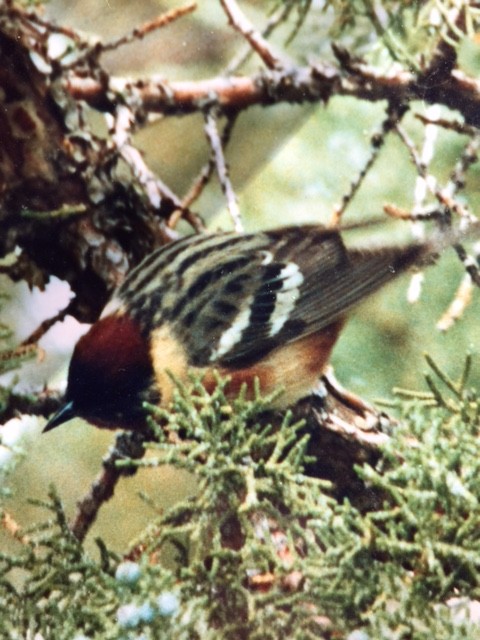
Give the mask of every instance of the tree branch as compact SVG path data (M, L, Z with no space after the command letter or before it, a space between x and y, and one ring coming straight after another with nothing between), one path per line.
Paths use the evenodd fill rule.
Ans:
M205 132L209 142L222 190L226 198L228 210L232 219L235 231L240 233L243 232L243 226L236 196L230 179L229 170L223 151L222 142L218 131L216 114L214 109L210 109L205 116Z
M387 100L392 103L407 103L413 100L421 100L429 104L438 103L461 112L467 123L480 127L480 82L455 69L438 85L433 83L430 74L417 75L405 70L383 75L367 64L356 67L355 72L348 74L332 65L318 63L310 66L285 70L265 71L250 77L218 77L197 81L168 82L154 76L147 80L135 81L119 77L110 79L110 89L119 94L140 99L145 110L166 115L184 115L204 110L206 102L214 103L224 111L245 109L254 105L266 106L283 102L296 103L327 101L332 95L349 96L373 102ZM66 89L75 99L84 100L93 107L101 110L105 108L105 87L93 78L84 78L73 75L66 80Z
M77 504L77 511L70 524L70 529L73 535L80 541L84 539L96 518L101 506L112 497L120 477L136 474L136 467L120 468L116 466L117 460L142 458L145 452L143 444L144 440L142 434L130 433L119 433L114 444L103 461L103 469L93 483L89 491Z
M271 44L264 38L260 32L256 30L239 8L235 0L221 0L221 4L225 11L233 28L243 35L250 46L261 58L262 60L269 69L280 69L286 66L286 62L282 62L280 55L274 52Z

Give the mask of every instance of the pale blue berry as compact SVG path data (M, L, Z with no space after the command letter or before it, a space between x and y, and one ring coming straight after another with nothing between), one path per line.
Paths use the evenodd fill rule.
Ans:
M131 561L127 561L118 565L115 574L115 578L120 582L126 584L135 584L139 579L141 575L141 569L139 564Z
M353 631L347 636L346 640L371 640L370 636L366 631L359 629L357 629Z
M169 616L174 615L178 611L180 604L178 597L174 593L170 592L164 592L158 596L156 602L160 615L165 616Z
M152 606L147 602L139 606L138 611L139 616L141 621L148 623L152 621L156 617L156 613Z
M131 603L120 606L117 612L117 620L119 625L126 628L134 628L140 623L141 619L140 613L140 609L136 604Z

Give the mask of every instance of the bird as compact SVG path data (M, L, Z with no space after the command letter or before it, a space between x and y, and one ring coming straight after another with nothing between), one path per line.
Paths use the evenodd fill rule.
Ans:
M262 394L268 394L279 387L284 389L271 408L285 409L310 393L329 364L331 353L352 307L414 264L423 261L437 251L437 241L412 241L402 246L346 247L341 229L313 224L287 226L254 233L218 232L189 235L155 250L128 274L98 319L76 344L69 366L64 406L46 423L45 433L75 417L80 417L99 428L140 431L146 428L145 402L168 408L174 396L176 380L186 382L191 374L198 375L207 391L213 391L219 376L229 376L225 393L232 398L245 386L251 395L257 383Z

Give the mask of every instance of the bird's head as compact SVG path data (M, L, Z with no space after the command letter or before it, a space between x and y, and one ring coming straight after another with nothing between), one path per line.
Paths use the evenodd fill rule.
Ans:
M151 395L153 384L153 371L150 358L148 342L142 335L136 322L124 314L114 314L98 320L77 343L69 366L66 403L47 423L44 432L48 431L75 417L80 417L98 427L114 429L118 428L138 430L145 426L145 417L142 405L145 400L156 401Z

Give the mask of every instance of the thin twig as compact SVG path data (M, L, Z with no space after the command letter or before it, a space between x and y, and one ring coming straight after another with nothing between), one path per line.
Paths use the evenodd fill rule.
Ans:
M472 290L473 286L472 279L468 273L466 273L463 278L458 288L454 298L448 308L437 322L437 329L444 332L451 328L456 321L462 317L465 310L472 300Z
M52 326L58 322L62 322L69 313L71 313L74 305L72 300L67 306L52 317L45 320L20 344L23 346L32 345L36 345L41 338L45 335Z
M0 353L0 362L5 362L9 360L20 359L26 359L31 357L38 353L39 349L37 345L29 343L23 344L22 344L12 349L6 350L2 350Z
M240 9L235 0L220 0L223 7L233 28L243 35L252 48L260 57L266 66L272 70L284 68L290 65L282 60L280 55L275 52L272 46L262 35L258 30L256 30Z
M151 207L156 213L160 210L163 198L168 198L177 208L182 209L182 203L176 194L170 190L146 164L140 151L130 142L135 122L134 113L125 105L118 105L114 116L106 113L106 118L109 125L111 140L115 145L119 153L130 168L134 177L138 180L148 198ZM172 230L167 228L163 229L171 239L175 239Z
M425 200L427 193L428 184L424 176L417 175L414 190L414 199L411 219L412 223L411 227L413 236L419 240L423 240L425 232L424 222L435 217L441 221L444 217L444 212L436 210L425 212ZM434 150L438 135L438 128L435 124L427 123L424 129L424 139L420 159L423 166L427 167L431 162L434 155ZM418 271L412 275L406 295L407 301L411 304L417 303L421 298L425 277L423 271ZM438 105L433 105L428 108L429 115L435 118L439 115ZM438 215L427 215L434 213Z
M434 118L421 114L416 114L413 116L424 124L432 124L447 130L451 130L459 134L472 136L477 134L478 132L477 128L468 125L458 120L450 120L443 118Z
M408 50L401 41L394 36L395 30L388 25L383 24L377 13L377 4L372 0L363 0L367 16L375 30L378 37L384 44L394 61L406 61L411 68L416 68L418 63L414 56L410 54Z
M184 218L192 225L197 232L201 232L205 230L205 226L200 217L195 214L195 219L189 219L189 208L200 196L211 178L215 165L213 158L206 162L192 182L191 186L182 200L182 209L177 209L173 212L168 221L169 228L175 228L180 219ZM285 4L277 14L271 17L265 27L261 32L262 37L267 37L273 32L276 27L284 21L291 11L292 5ZM230 75L236 71L245 63L252 54L252 48L249 43L243 51L232 60L220 75L225 76ZM238 114L234 113L228 117L227 122L222 133L222 147L225 148L229 141Z
M187 193L182 200L182 209L186 211L201 194L203 190L208 183L215 167L215 161L213 155L203 167L193 182ZM221 146L224 149L230 140L234 125L238 115L235 113L228 116L227 121L221 135ZM174 228L179 218L178 212L183 215L181 211L179 210L174 212L169 220L169 225Z
M476 258L468 253L465 249L460 243L456 243L453 247L461 261L467 273L471 278L478 288L480 285L480 274L478 260L478 256Z
M444 208L446 213L450 211L454 212L465 222L476 221L475 217L453 197L456 191L463 184L460 175L470 166L473 156L476 160L476 142L473 149L463 154L464 159L459 161L453 174L447 188L441 189L433 176L428 173L426 164L419 155L413 142L400 127L396 127L396 131L408 149L419 174L423 179L426 187L437 199ZM446 330L463 312L468 303L468 289L472 281L480 288L480 271L477 260L473 256L469 255L460 243L455 243L453 247L462 262L469 278L470 284L465 278L461 283L454 299L439 323L441 329Z
M111 139L139 182L144 188L153 209L157 211L160 207L162 199L165 196L172 200L175 204L181 205L180 201L176 195L166 187L148 167L145 162L140 152L134 146L130 144L130 139L135 120L133 113L128 107L121 105L116 108L115 117L108 116L107 120L110 124Z
M197 2L191 2L183 6L172 9L152 20L147 22L142 25L135 28L129 33L113 41L101 45L101 52L113 50L130 43L142 39L155 30L159 29L188 14L196 10L197 6Z
M421 175L417 175L414 188L414 198L412 214L412 222L411 229L413 237L420 241L424 241L425 231L425 227L424 222L429 218L425 214L425 201L427 194L428 186L428 182L425 176ZM424 128L424 136L422 148L420 156L420 161L425 168L429 166L433 158L439 130L434 124L427 124ZM424 273L421 271L412 275L410 284L407 290L407 301L412 304L418 302L422 294L422 290L424 282ZM439 109L438 105L432 105L428 107L428 113L435 118L439 116ZM440 211L436 217L440 222L444 217L444 211Z
M185 212L200 196L211 178L215 165L214 159L210 158L208 162L203 166L193 181L188 191L182 200L182 209L178 209L173 212L169 219L168 224L169 228L175 228L179 220L183 218L187 219ZM284 21L291 11L293 5L284 5L278 13L271 17L265 27L261 32L261 36L264 38L268 37L278 25ZM249 43L243 52L234 58L220 75L227 76L235 72L239 67L243 65L252 54L252 47ZM233 113L228 119L222 133L222 147L225 148L230 139L236 119L237 114ZM205 227L202 220L198 217L190 222L197 232L204 231Z
M428 173L426 165L417 150L415 145L401 126L394 126L397 133L407 148L414 163L418 173L423 179L428 190L438 201L447 210L454 212L461 218L467 219L471 219L471 215L466 208L438 186L438 183L434 176Z
M189 209L184 207L182 202L182 208L175 209L169 217L167 221L167 227L170 229L175 229L178 223L181 219L185 220L192 227L196 233L204 233L206 230L206 226L202 217Z
M32 24L40 26L50 33L59 33L64 35L71 39L79 46L85 46L84 34L81 34L77 31L64 25L53 24L50 20L44 19L34 11L26 11L17 7L12 6L9 10L12 16L14 16L21 20L22 23L31 27Z
M480 148L480 134L477 130L476 132L467 143L456 163L446 187L447 192L452 196L465 187L466 178L466 174L470 167L478 161L478 156Z
M211 108L205 115L205 132L211 148L217 172L222 189L227 201L227 207L233 222L234 228L239 233L243 232L243 226L235 192L232 186L229 174L229 169L223 151L221 138L218 132L217 119L215 109Z
M266 38L272 34L276 27L284 22L288 17L294 4L285 3L275 15L271 16L266 25L261 32L261 37ZM230 75L234 73L244 64L248 61L253 52L250 44L247 44L244 50L234 57L225 69L222 75Z
M103 462L103 469L92 485L89 492L77 503L77 511L69 526L73 535L80 541L84 539L93 524L102 505L112 497L116 486L121 476L136 474L136 467L117 468L116 464L117 460L134 459L141 459L145 453L143 436L132 432L133 433L121 433L117 436L115 444L110 450Z
M427 168L430 164L434 156L435 148L438 137L438 127L432 124L427 124L424 128L424 136L423 143L419 158L420 162L425 169L425 173L427 173ZM417 175L414 191L414 198L413 209L414 213L421 210L424 206L425 201L428 189L428 181L426 175ZM429 107L428 112L435 117L439 114L439 109L438 105L433 105Z
M77 43L77 54L74 59L62 65L62 70L77 70L82 68L86 62L94 61L95 66L98 59L103 53L117 49L125 45L142 39L155 30L159 29L188 14L194 11L197 7L196 2L191 2L185 6L173 9L142 25L133 29L130 33L110 42L104 43L98 39L88 41L81 39L79 34L75 34ZM83 70L80 75L84 75Z
M208 162L204 164L200 171L192 183L188 191L182 199L182 207L189 207L194 201L198 199L211 178L215 165L213 158L210 158ZM173 223L171 226L175 226Z
M444 213L437 208L429 207L419 210L408 210L391 203L388 203L383 206L383 212L394 219L414 222L419 221L430 221L436 219L440 219L444 218Z
M333 226L338 226L347 207L357 193L368 173L373 166L379 155L384 145L386 137L403 116L407 109L405 108L389 108L387 115L383 122L380 130L371 136L370 143L371 153L365 165L361 170L355 180L351 182L349 191L343 196L340 204L335 206L332 215L330 223Z

